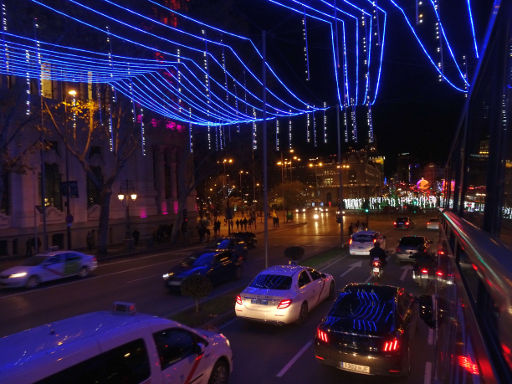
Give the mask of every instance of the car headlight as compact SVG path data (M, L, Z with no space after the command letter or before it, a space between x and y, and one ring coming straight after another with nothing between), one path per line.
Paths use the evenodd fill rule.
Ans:
M16 273L9 275L8 279L9 278L18 278L25 277L27 274L27 272L19 272L21 273Z
M313 218L314 216L314 219L319 219L319 215L318 214L314 214Z
M172 272L168 272L170 273L166 273L162 275L163 279L167 280L168 279L174 275L174 273Z

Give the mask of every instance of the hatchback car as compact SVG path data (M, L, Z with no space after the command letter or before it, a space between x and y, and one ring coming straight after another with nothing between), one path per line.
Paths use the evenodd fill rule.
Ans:
M370 254L370 250L374 247L377 242L380 243L381 248L385 250L386 242L385 236L378 232L372 231L359 231L351 236L349 243L349 255L364 255L368 256Z
M278 324L286 324L304 321L309 311L327 298L334 297L335 289L335 283L332 275L324 274L309 267L294 265L278 265L269 268L259 273L251 283L236 297L235 310L236 316L241 318Z
M180 264L172 268L162 276L168 289L172 291L181 291L181 286L184 280L190 275L199 274L205 276L211 280L212 284L218 284L233 279L239 279L241 276L241 265L242 261L240 256L237 256L228 250L222 251L204 251L193 254L186 259Z
M413 296L405 292L403 288L390 286L367 284L349 284L340 293L327 315L318 326L314 341L314 355L320 363L335 367L341 370L368 375L407 375L411 372L413 343L418 315L417 306Z
M426 252L429 247L431 242L422 236L407 236L401 238L398 245L396 249L396 254L398 262L415 262L414 255L418 253L422 253Z
M22 264L17 266L12 267L0 272L0 286L11 287L18 287L35 288L41 283L65 278L73 276L86 277L89 273L97 268L97 260L95 256L73 251L56 251L33 256L24 260Z
M398 217L394 222L393 224L395 229L409 229L414 227L414 223L412 221L409 217Z

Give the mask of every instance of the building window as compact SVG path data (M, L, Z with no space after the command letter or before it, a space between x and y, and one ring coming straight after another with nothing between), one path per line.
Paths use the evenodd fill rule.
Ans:
M9 179L9 175L5 174L3 177L3 190L0 201L0 213L2 213L8 215L10 212L9 205L10 201L10 195L9 191L10 191Z
M101 198L101 189L97 187L97 186L89 175L87 175L87 206L88 208L96 204L100 204ZM101 167L97 166L91 166L91 169L97 180L102 184L103 182L103 177Z
M62 204L61 187L60 189L61 181L61 176L59 172L59 168L58 164L51 164L45 163L45 206L52 206L58 209L62 210Z

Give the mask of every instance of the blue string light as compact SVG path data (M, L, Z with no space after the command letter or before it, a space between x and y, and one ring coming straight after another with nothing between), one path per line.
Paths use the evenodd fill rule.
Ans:
M476 39L475 30L472 12L471 5L471 0L467 0L467 5L470 22L472 35L473 39L473 43L475 52L475 56L478 60L479 56L479 55L477 43Z

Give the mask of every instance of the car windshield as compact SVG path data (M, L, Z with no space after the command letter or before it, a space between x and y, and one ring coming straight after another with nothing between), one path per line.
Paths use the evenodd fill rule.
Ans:
M401 222L405 222L409 220L408 219L407 217L399 217L401 218L397 218L397 221Z
M20 265L27 266L35 266L40 264L49 258L47 257L49 256L38 255L30 257L23 261L22 265L21 263Z
M424 240L422 237L405 237L400 240L400 245L407 246L417 246L423 244Z
M253 281L250 285L250 287L257 288L265 289L286 290L290 289L292 281L292 279L290 276L267 274L259 274Z
M362 234L360 235L356 235L352 236L353 241L358 242L373 242L373 237L372 235Z
M432 218L428 221L433 222L437 222L440 220L436 218Z
M394 294L397 290L390 287L381 287L384 289L374 289L371 286L370 289L360 288L354 289L350 289L341 293L328 314L326 320L332 328L343 332L360 333L382 336L394 330L395 324L395 320L394 313L395 309L394 300Z
M211 264L213 257L215 253L210 252L208 253L198 253L188 257L188 258L184 260L183 265L187 266L191 266L195 267L207 264Z

